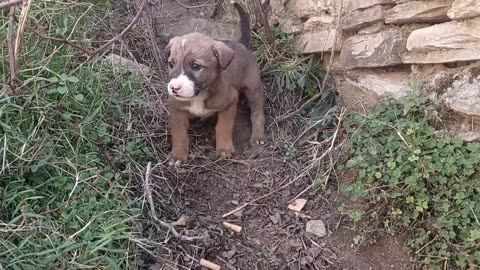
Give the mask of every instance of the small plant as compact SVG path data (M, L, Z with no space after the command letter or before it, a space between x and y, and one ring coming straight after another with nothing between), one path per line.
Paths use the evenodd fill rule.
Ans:
M480 143L465 142L458 138L440 137L436 135L432 117L434 109L430 103L420 98L410 97L401 101L391 100L376 109L370 117L357 114L351 115L347 122L347 130L350 136L349 152L350 158L342 168L353 170L357 175L355 179L342 185L341 190L360 203L349 206L342 205L340 210L347 214L351 220L355 222L358 232L356 240L360 243L382 233L406 232L408 248L424 263L432 269L444 269L445 265L462 269L480 267Z
M252 46L256 57L260 65L264 82L268 84L271 88L285 96L287 92L292 91L298 96L306 100L316 95L320 90L322 82L323 72L317 68L320 60L319 56L313 55L306 56L297 53L293 45L293 34L282 33L278 28L273 28L275 43L275 49L270 48L263 33L255 34ZM336 105L335 88L333 84L329 81L322 94L314 103L301 113L312 118L322 118L332 107Z
M319 80L316 68L318 64L319 59L313 55L309 56L302 56L296 53L292 45L292 41L293 35L284 33L275 28L273 29L276 45L276 49L272 50L267 43L263 33L256 35L253 41L254 54L261 66L261 71L263 76L268 79L273 86L280 91L287 90L297 90L301 95L311 96L315 94L318 86L317 81Z
M293 143L293 139L290 136L286 135L288 136L283 137L281 142L282 144L282 148L284 149L285 155L285 159L291 161L296 159L300 153L299 151Z

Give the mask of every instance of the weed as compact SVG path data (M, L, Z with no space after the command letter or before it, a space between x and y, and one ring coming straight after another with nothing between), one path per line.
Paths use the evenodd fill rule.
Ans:
M370 117L357 114L351 115L346 127L351 137L349 148L351 156L344 166L358 173L356 179L342 185L342 190L361 202L357 207L342 206L340 210L347 214L357 226L359 234L356 239L359 243L371 239L374 234L403 232L407 232L407 244L413 253L432 269L443 269L447 265L459 267L463 269L480 265L480 225L478 217L480 213L480 185L479 178L480 154L480 143L465 142L458 138L438 137L433 124L434 107L428 101L415 97L410 97L401 101L390 101L376 109Z
M321 82L321 73L317 68L320 59L314 55L304 56L297 53L293 47L293 35L282 32L275 28L273 30L275 41L275 51L270 48L263 33L255 34L252 46L256 57L261 67L261 72L265 82L271 86L271 88L285 95L287 91L293 91L302 98L309 98L315 95L319 91ZM315 117L322 117L331 107L335 105L335 93L333 85L327 89L318 103L313 105L306 114Z
M310 56L305 57L295 53L292 43L292 35L280 32L276 29L273 29L276 43L276 51L269 48L263 34L257 35L253 43L254 53L262 68L261 72L265 78L269 78L276 89L283 90L299 90L301 94L305 94L309 96L314 95L317 85L316 81L318 80L316 72L316 67L318 64L318 57Z
M131 182L137 164L143 164L152 156L152 151L143 140L134 136L135 129L126 129L122 123L130 121L129 107L148 104L148 99L138 80L132 76L119 77L113 73L111 67L99 61L81 67L71 75L72 68L77 68L81 56L73 48L47 40L41 40L30 31L25 31L24 53L20 57L20 77L25 83L23 95L11 96L3 93L0 98L0 265L8 269L124 269L135 268L136 245L133 240L139 235L141 230L137 221L141 214L141 203L131 195ZM40 0L35 2L30 15L28 30L33 27L47 35L82 40L95 32L92 4L81 3L73 4ZM4 13L0 18L0 43L6 44L5 34L8 19ZM4 50L0 62L1 79L5 80L8 73L7 55Z

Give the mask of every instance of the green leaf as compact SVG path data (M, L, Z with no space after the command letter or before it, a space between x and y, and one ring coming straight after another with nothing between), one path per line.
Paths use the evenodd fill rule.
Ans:
M83 101L84 100L84 96L81 94L77 94L74 96L75 100L79 101Z
M68 92L68 88L65 86L60 86L56 88L56 92L63 95L64 94Z
M43 159L41 160L40 160L35 164L31 167L31 171L34 173L38 171L39 169L47 164L47 161Z
M54 83L55 83L59 81L59 78L57 77L53 77L45 79L49 82Z
M480 229L474 229L469 232L469 236L468 240L469 242L473 242L479 240L480 238Z
M69 76L65 79L68 81L72 83L78 83L79 81L79 79L77 77L73 76Z

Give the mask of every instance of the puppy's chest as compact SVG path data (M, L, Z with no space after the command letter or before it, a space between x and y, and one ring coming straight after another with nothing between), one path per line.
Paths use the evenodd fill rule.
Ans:
M206 96L201 96L201 95L196 97L191 100L189 105L185 106L183 109L188 111L192 114L198 117L208 117L214 114L216 112L215 111L205 108L205 103L204 103Z

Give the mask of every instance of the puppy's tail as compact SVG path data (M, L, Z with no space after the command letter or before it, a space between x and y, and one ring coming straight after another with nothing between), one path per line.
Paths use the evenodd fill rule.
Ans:
M236 1L231 1L231 2L234 6L239 14L240 18L240 28L241 36L238 42L249 48L251 37L251 33L249 16L248 14L240 4Z

